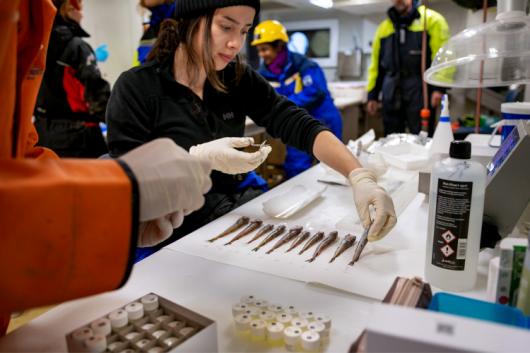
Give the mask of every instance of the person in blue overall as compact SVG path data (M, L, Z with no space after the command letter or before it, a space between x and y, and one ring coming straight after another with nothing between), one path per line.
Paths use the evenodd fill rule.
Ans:
M286 97L297 105L307 110L310 114L328 127L337 138L342 139L342 120L339 112L334 104L328 89L326 80L323 71L317 63L300 54L289 51L287 46L289 39L285 27L278 21L268 20L259 24L254 31L254 39L251 44L256 47L262 62L259 73L268 80L278 93ZM313 162L313 156L291 146L287 146L287 154L284 166L286 177L290 178L310 168Z

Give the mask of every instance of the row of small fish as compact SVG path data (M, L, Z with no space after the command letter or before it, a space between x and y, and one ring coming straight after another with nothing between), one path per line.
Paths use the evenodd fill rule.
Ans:
M299 252L299 256L317 244L319 244L313 255L307 262L312 262L325 250L337 242L339 238L337 231L332 231L326 237L324 232L318 232L312 236L309 231L303 231L303 226L296 226L288 230L285 225L281 225L275 226L269 223L261 228L264 222L258 219L250 221L248 217L242 216L236 222L220 234L208 241L213 242L227 236L245 226L247 226L229 241L224 245L230 245L259 229L260 230L246 244L250 244L266 235L268 235L252 250L257 252L264 246L281 236L283 236L265 253L270 254L287 243L292 242L290 246L285 252L287 253L297 248L305 242L305 244ZM331 263L348 249L352 247L355 243L356 239L355 235L347 234L340 242L333 256L329 262ZM355 255L350 265L354 264L356 260Z

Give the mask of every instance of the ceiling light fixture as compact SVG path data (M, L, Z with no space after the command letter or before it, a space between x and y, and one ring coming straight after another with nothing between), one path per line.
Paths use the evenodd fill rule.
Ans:
M310 0L310 3L316 6L323 8L328 9L333 7L333 1L331 0Z

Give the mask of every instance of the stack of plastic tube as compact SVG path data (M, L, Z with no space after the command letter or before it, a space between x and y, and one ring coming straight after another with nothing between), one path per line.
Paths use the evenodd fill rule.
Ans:
M318 352L329 342L332 321L329 316L315 313L311 311L299 311L293 306L286 306L269 302L252 295L247 295L242 297L240 301L232 306L232 311L236 331L254 341L259 342L266 342L273 345L284 345L287 350L293 352L297 351Z

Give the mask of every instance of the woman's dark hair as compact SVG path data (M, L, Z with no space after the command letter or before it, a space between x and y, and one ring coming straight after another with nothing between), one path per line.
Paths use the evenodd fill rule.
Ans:
M226 93L227 89L215 68L214 57L211 51L211 29L213 21L214 10L204 15L194 18L177 20L171 19L167 19L162 22L157 40L147 59L149 61L155 60L162 62L174 57L175 52L180 45L184 45L187 55L187 68L191 71L189 75L192 83L196 80L199 75L202 66L205 70L209 83L218 91ZM203 51L200 56L194 47L193 40L199 31L201 23L205 19L205 28L203 36ZM239 53L236 57L236 81L238 81L244 70Z

